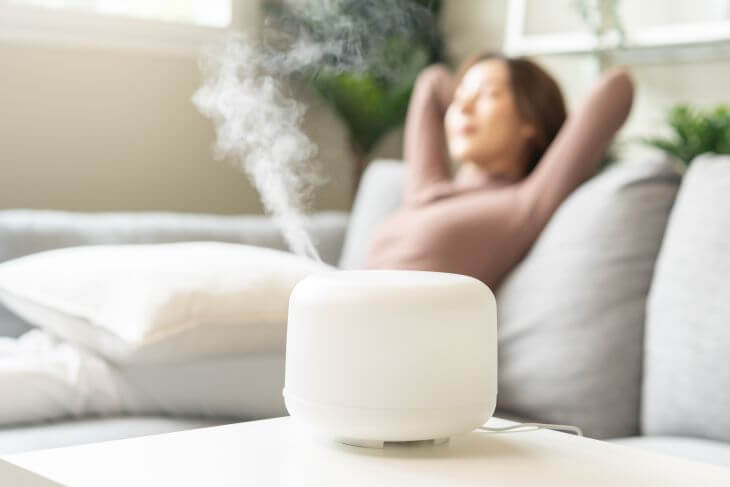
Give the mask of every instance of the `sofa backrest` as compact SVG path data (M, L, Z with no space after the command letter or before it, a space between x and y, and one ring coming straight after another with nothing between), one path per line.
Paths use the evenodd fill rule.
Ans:
M527 255L505 280L497 291L499 338L499 380L498 409L511 415L542 422L580 425L587 437L606 438L637 435L639 430L643 328L646 302L657 254L680 180L680 174L668 160L626 161L607 169L582 185L562 203Z
M730 156L707 155L693 160L685 176L670 218L658 260L647 309L642 416L642 433L652 435L683 435L730 441Z
M405 172L405 167L403 161L391 160L379 160L370 163L363 175L353 206L348 228L339 263L339 267L345 269L365 269L368 246L377 227L401 206Z
M638 433L641 383L642 343L645 304L656 258L666 223L680 180L680 174L668 160L622 163L605 171L582 186L565 201L524 260L508 277L497 292L500 338L498 407L501 413L544 422L578 424L589 435L597 437L629 436ZM399 161L378 161L367 169L355 202L340 264L343 268L361 268L365 266L367 247L377 226L400 206L405 167Z

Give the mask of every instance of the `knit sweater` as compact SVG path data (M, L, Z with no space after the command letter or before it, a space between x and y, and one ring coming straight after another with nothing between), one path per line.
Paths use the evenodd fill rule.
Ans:
M403 205L400 210L379 228L369 248L368 268L409 269L440 271L474 276L494 289L512 268L522 259L556 210L571 192L594 174L607 147L628 116L633 101L633 84L627 72L617 69L604 75L577 110L569 116L537 165L525 178L517 181L504 181L485 176L478 185L464 185L451 177L443 124L445 110L444 99L421 94L416 86L406 124L405 145L407 176Z

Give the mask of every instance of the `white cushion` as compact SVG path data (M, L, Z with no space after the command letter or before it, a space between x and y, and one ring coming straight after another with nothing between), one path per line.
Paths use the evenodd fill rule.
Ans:
M41 330L33 330L17 339L0 338L0 428L62 419L125 414L142 414L249 419L267 418L286 415L282 393L284 385L284 355L280 353L260 353L224 358L213 358L170 363L153 363L113 366L95 354L53 337Z
M135 414L162 414L180 417L233 418L249 420L283 416L287 414L282 393L284 385L284 353L256 353L234 358L207 359L174 363L133 365L118 368L118 376L126 394L123 411Z
M61 341L40 330L32 330L17 339L0 337L0 424L0 428L10 425L36 423L66 417L77 417L85 415L110 415L122 413L123 404L130 402L130 394L114 368L94 354L73 345Z
M647 306L646 332L644 343L644 374L642 404L642 434L698 437L730 442L730 156L705 155L694 160L684 178L662 244Z
M0 428L60 419L127 414L142 414L249 419L257 419L286 415L282 394L284 378L284 356L281 352L250 354L237 357L188 360L181 362L136 364L115 367L92 353L51 336L46 332L35 329L16 339L0 337Z
M244 244L284 250L288 247L278 227L270 217L262 215L219 215L160 212L96 212L92 213L42 210L12 209L0 211L0 262L43 251L61 248L90 245L153 244L196 241L215 241ZM312 238L323 261L334 264L338 261L349 217L345 212L320 212L309 215L305 223L306 231ZM31 326L0 304L0 336L17 337L30 330Z
M333 269L326 265L280 251L236 244L205 242L167 244L75 247L38 253L0 264L0 300L26 320L66 340L89 348L107 358L120 363L173 361L210 356L221 357L253 352L282 351L284 346L289 294L296 283L309 274Z

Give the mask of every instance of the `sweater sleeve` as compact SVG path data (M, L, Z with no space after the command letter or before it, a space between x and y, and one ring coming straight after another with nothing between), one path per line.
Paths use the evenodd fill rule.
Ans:
M417 80L410 102L405 126L404 143L404 156L407 166L407 177L404 195L404 204L409 205L419 202L424 191L428 191L435 183L446 184L451 178L444 128L444 116L450 100L453 87L453 79L451 74L444 66L434 65L423 71Z
M625 121L630 113L634 92L632 79L625 70L617 68L608 72L602 77L576 112L570 115L554 140L536 167L523 183L522 191L535 222L544 225L556 209L569 194L596 171L602 157L615 134Z

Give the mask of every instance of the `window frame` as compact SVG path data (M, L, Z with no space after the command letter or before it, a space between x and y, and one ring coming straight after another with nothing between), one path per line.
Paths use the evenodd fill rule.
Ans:
M508 0L507 18L504 41L505 51L511 55L539 56L548 55L590 55L603 54L623 57L625 61L660 62L716 58L725 58L730 52L730 20L670 24L662 25L650 25L626 30L623 42L619 33L614 29L608 29L603 35L595 35L589 32L561 32L553 34L526 34L525 27L528 0Z
M83 47L120 50L132 50L179 56L197 56L205 46L230 30L256 30L260 24L258 2L251 0L244 2L232 1L232 21L229 27L214 27L120 16L104 15L98 13L11 4L6 0L0 0L0 41L19 42L45 45Z

